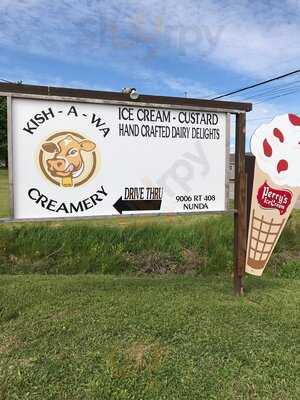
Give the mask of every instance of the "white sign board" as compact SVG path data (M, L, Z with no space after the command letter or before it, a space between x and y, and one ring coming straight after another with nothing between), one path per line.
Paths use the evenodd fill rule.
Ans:
M109 104L22 98L12 98L11 114L12 154L13 177L12 181L14 218L21 219L98 216L126 214L165 213L185 213L226 210L226 166L228 154L228 130L226 113L212 112L179 109Z

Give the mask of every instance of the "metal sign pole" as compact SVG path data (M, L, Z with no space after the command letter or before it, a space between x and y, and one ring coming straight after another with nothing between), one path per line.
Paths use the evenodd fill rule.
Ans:
M245 113L240 113L236 115L236 133L235 156L235 211L236 209L234 220L234 291L237 296L243 295L243 289L242 280L245 268L246 252L247 230L246 194L246 184L245 161L245 143L246 117Z

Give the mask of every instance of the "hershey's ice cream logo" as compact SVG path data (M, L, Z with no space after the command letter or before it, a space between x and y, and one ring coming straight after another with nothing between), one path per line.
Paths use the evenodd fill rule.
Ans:
M268 184L266 180L263 185L258 189L257 198L258 202L262 208L269 209L277 209L281 215L285 214L288 208L291 203L293 195L290 191L286 190L281 190L272 188Z

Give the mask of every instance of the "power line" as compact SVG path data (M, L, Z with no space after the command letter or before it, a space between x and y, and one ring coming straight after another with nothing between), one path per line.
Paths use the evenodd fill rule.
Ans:
M272 96L271 96L266 99L261 100L254 103L254 104L258 104L263 103L267 100L273 100L277 98L283 97L285 96L294 94L298 92L299 90L300 89L296 89L288 91L287 92Z
M263 102L281 97L293 94L299 91L300 89L300 80L294 80L294 81L283 84L284 85L280 84L270 89L270 88L266 90L265 89L257 91L256 91L252 94L247 95L242 97L241 101L250 101L254 104L258 104Z
M294 80L294 81L282 84L280 84L274 87L266 89L261 89L251 94L247 94L247 95L242 97L242 101L243 101L252 100L250 101L269 99L267 98L271 95L280 94L285 92L288 90L292 89L299 88L300 86L299 87L300 80Z
M286 77L300 73L300 69L296 70L295 70L283 75L278 76L274 78L257 83L240 89L235 90L231 92L220 95L213 98L210 100L216 100L222 98L227 97L231 95L239 93L253 88L264 85L271 82L282 79Z
M292 86L288 86L283 88L272 90L267 94L250 96L243 99L240 101L250 101L254 104L257 104L265 102L274 99L284 96L285 96L298 92L300 89L300 84Z

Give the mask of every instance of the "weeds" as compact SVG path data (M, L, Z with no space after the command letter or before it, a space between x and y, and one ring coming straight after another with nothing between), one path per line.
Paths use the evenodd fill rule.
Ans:
M124 273L163 274L214 274L232 270L233 260L233 221L231 216L215 216L209 218L195 217L188 223L182 224L173 219L165 223L151 223L139 225L117 226L107 226L80 224L50 225L17 225L12 228L3 225L0 229L0 273L24 274L29 273L58 274L93 273L116 274ZM279 276L287 273L286 264L293 276L299 275L300 255L300 227L299 214L295 213L289 221L271 259L268 270Z

